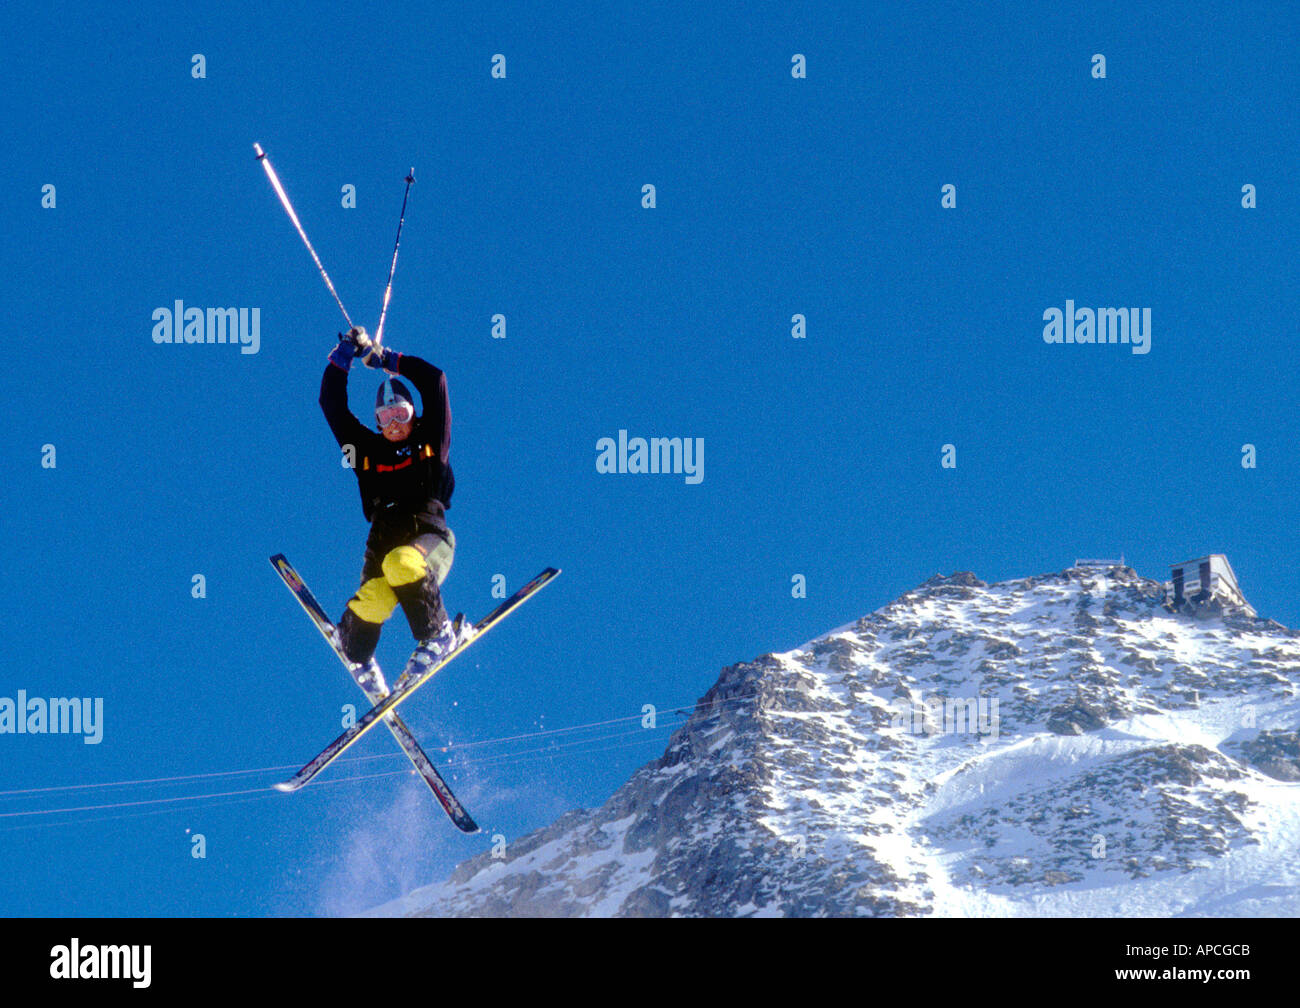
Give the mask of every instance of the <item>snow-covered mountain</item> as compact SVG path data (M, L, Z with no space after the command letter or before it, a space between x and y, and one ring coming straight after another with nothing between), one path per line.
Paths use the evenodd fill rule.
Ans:
M374 913L429 915L913 915L1264 916L1300 914L1300 634L1221 599L1175 612L1164 607L1164 588L1124 566L1075 566L1060 573L986 585L969 572L935 577L878 611L799 648L726 668L659 759L641 768L598 811L570 811L550 826L461 865L447 882L420 889Z

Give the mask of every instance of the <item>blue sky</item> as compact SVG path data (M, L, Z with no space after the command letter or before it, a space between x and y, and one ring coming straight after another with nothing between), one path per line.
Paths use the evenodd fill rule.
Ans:
M296 915L349 912L381 902L576 806L595 806L665 745L672 726L725 665L794 646L877 608L934 573L971 569L988 582L1062 569L1078 557L1120 555L1150 578L1201 552L1226 552L1260 614L1300 627L1300 575L1294 551L1297 425L1293 184L1297 120L1294 10L1089 4L957 5L763 4L647 7L476 5L473 12L404 7L302 16L295 4L65 6L56 15L4 13L0 292L10 314L2 603L13 620L0 696L103 697L104 739L0 734L0 913L47 915ZM316 401L320 372L343 321L251 153L265 146L351 315L374 329L407 168L417 168L385 340L446 370L453 412L455 566L445 589L449 609L485 614L495 574L513 588L549 564L565 574L402 709L485 832L460 837L420 789L386 732L376 732L300 795L269 790L338 733L342 707L362 700L265 560L283 550L334 615L355 587L367 528ZM191 306L260 308L261 348L154 345L152 311L180 299ZM1077 306L1151 308L1152 349L1043 343L1044 310ZM629 435L703 438L705 479L597 473L596 442ZM377 657L394 672L412 647L401 618L387 629ZM378 377L353 370L353 412L366 417ZM807 79L790 76L793 53L807 57ZM639 727L644 704L658 708L657 728ZM790 337L794 314L807 316L807 338ZM942 445L956 446L956 469L940 467ZM939 206L944 184L956 186L957 208Z

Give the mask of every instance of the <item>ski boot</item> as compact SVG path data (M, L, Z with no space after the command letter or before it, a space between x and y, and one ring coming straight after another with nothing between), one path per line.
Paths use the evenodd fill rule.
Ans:
M372 657L364 663L349 663L349 670L367 695L382 697L387 695L388 691L383 675L375 659Z
M454 621L445 621L437 634L419 643L394 687L394 691L400 690L410 681L443 659L461 644L472 630L472 624L465 620L462 613L457 615Z
M458 613L452 622L453 631L455 635L455 646L458 647L467 642L474 636L474 627L472 623L466 619L463 613Z
M381 697L387 694L388 689L381 670L373 656L362 663L347 661L337 627L332 627L328 635L330 642L336 651L344 660L348 670L358 684L372 699L376 696Z

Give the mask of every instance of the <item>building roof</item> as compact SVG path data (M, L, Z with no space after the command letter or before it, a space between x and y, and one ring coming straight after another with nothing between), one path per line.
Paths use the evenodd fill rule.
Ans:
M1216 557L1224 561L1230 571L1232 570L1231 566L1228 562L1226 555L1219 553L1211 553L1177 563L1171 564L1171 568L1184 567L1191 564L1198 564L1203 561L1212 559Z

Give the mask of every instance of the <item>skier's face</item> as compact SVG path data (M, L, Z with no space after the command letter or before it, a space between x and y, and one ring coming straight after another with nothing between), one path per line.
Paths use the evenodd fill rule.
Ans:
M411 402L396 402L378 405L376 409L376 423L385 438L392 442L400 442L409 437L413 428L414 410Z
M402 422L394 420L380 429L384 437L391 442L400 442L405 440L410 436L413 426L412 422Z

